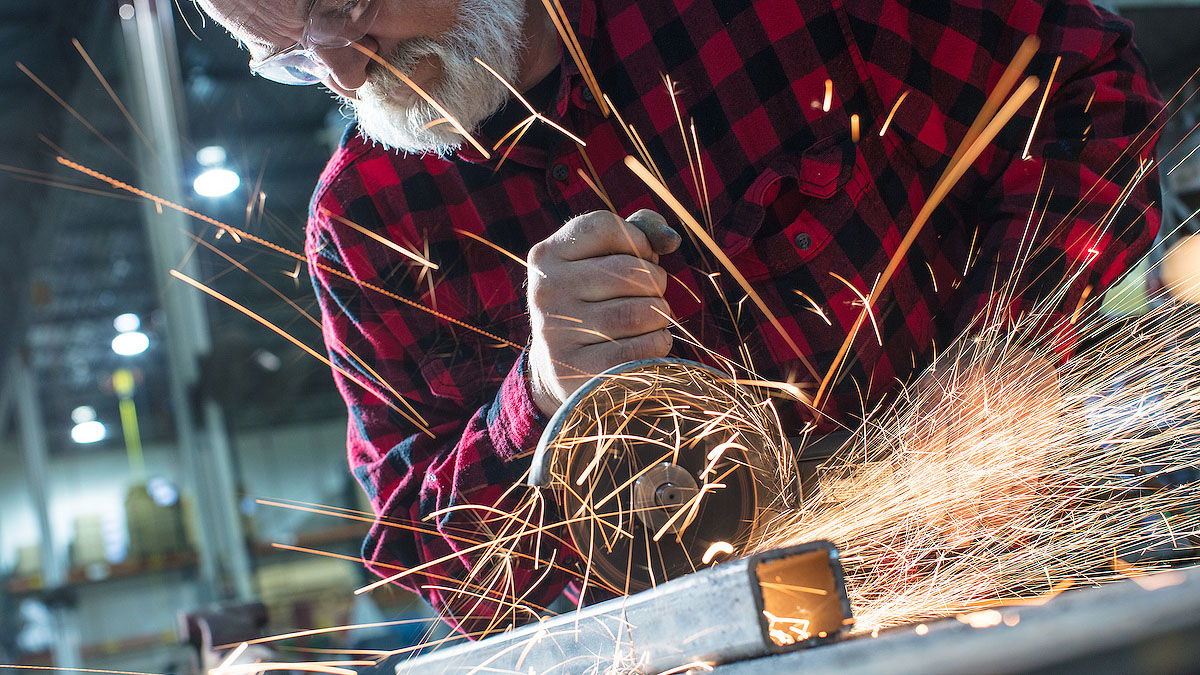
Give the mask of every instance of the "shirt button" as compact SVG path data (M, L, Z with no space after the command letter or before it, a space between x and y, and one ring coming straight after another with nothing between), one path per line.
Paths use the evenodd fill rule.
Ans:
M801 251L806 251L812 246L812 238L810 234L806 233L799 233L794 238L794 244L797 249Z
M566 165L562 163L558 163L553 166L551 172L554 179L560 182L567 182L570 175L570 171Z
M590 103L594 101L594 96L590 87L584 86L581 93L583 100Z

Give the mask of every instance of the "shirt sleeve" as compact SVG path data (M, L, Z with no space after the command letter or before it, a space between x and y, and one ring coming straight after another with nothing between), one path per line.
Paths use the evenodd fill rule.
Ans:
M1070 351L1076 340L1074 327L1082 316L1096 309L1103 292L1137 262L1153 243L1161 218L1158 174L1153 165L1163 105L1132 42L1132 25L1085 2L1050 2L1039 30L1043 45L1030 70L1040 76L1042 86L997 139L992 152L981 159L992 182L980 200L982 217L970 271L965 277L963 310L956 322L956 334L1025 317L1037 317L1027 335L1061 355ZM1050 93L1039 116L1036 111L1052 71Z
M362 547L366 566L383 578L412 570L394 581L424 597L450 624L471 638L533 620L570 582L574 556L565 534L552 529L537 533L539 524L559 522L551 503L523 485L533 452L546 421L530 398L522 352L489 402L475 409L466 409L457 401L434 395L424 373L415 332L431 318L422 304L382 287L380 272L406 263L332 222L327 214L340 212L340 205L327 193L310 217L306 249L336 383L349 409L348 452L351 470L370 498L378 518Z

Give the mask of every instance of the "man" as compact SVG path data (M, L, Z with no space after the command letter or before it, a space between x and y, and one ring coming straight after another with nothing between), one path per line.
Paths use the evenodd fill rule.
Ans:
M382 576L417 567L405 580L469 634L530 619L571 581L577 554L547 537L540 565L515 555L492 588L475 565L481 544L504 529L503 520L480 506L509 511L546 418L589 375L630 359L675 355L712 361L680 336L768 377L815 389L862 310L857 293L868 294L1010 60L1028 34L1042 41L1028 70L1050 84L1044 111L1035 95L975 162L925 226L874 310L881 339L864 327L823 409L823 423L848 422L916 372L989 306L1025 259L1008 311L1015 317L1075 274L1055 313L1069 317L1086 292L1096 296L1147 249L1158 226L1153 175L1127 189L1142 158L1151 158L1160 104L1131 43L1129 25L1081 0L1001 1L982 8L950 2L657 2L569 0L562 6L587 63L576 63L541 4L519 0L200 0L249 50L256 73L293 84L322 82L354 107L358 121L323 173L312 204L307 247L332 361L353 376L334 375L350 409L349 462L381 517L363 547L367 563ZM705 249L674 234L657 213L666 211L622 161L634 149L621 124L633 126L672 193L696 213L710 213L712 235L782 325L777 331ZM584 148L539 121L506 150L527 113L508 93L473 57L491 66L545 115L587 143ZM396 73L423 89L493 154L488 160ZM675 103L695 124L698 179L675 116ZM806 407L780 405L781 420L792 431L817 420ZM591 72L615 109L610 116L587 79ZM584 180L598 183L611 207Z

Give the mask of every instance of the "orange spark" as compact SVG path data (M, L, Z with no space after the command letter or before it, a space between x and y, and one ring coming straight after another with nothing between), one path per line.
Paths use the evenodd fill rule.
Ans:
M909 93L909 90L905 90L897 99L895 103L894 103L878 133L880 137L884 136L892 120L898 109Z
M719 541L711 545L702 556L702 564L710 564L714 558L720 554L729 555L734 552L733 546L727 542Z
M692 120L690 125L693 142L696 152L696 157L695 159L698 169L702 194L702 207L704 212L705 222L709 229L711 230L713 226L710 200L703 165L702 157L694 120Z
M224 671L228 675L249 675L269 671L297 671L323 673L330 675L358 675L358 671L342 666L373 666L377 665L375 661L335 661L331 662L260 662L230 666Z
M536 272L544 278L547 276L539 270L533 270L529 266L528 262L509 251L490 241L474 233L454 227L453 231L461 235L466 236L474 240L487 246L531 270Z
M157 153L153 144L142 130L116 93L77 38L72 38L72 43L96 78L117 107L129 125L152 153Z
M1031 159L1029 152L1042 113L1050 92L1057 69L1061 61L1061 56L1057 56L1049 78L1046 83L1046 86L1034 119L1026 145L1022 155L1022 159Z
M577 174L584 182L605 204L608 210L615 213L617 210L615 206L608 197L606 193L602 191L599 185L593 181L591 177L581 168L576 169Z
M793 288L793 292L799 295L807 301L810 305L809 309L815 313L830 326L832 326L831 321L817 303L809 296L802 291Z
M496 166L495 169L497 172L507 159L512 150L516 148L521 139L532 126L537 117L531 116L513 129L518 132L512 142L503 154Z
M350 42L350 46L387 69L406 85L416 93L448 121L463 138L469 142L485 159L490 158L490 154L462 125L457 119L413 81L397 68L374 51L355 42Z
M321 212L330 217L364 235L424 266L435 270L440 269L438 265L414 252L400 246L392 240L361 226L342 216L331 212L327 208L321 207Z
M860 301L871 322L879 344L881 347L883 343L880 331L873 312L871 308L871 304L867 296L858 291L848 280L832 271L829 274L845 285Z
M666 182L646 147L642 142L640 136L631 125L626 124L619 112L613 105L612 109L615 117L641 159L643 164L649 167L653 172L655 177L662 183ZM611 101L609 103L611 107Z
M27 670L50 672L87 673L91 673L105 675L157 675L159 674L133 671L81 668L68 668L49 666L21 665L12 664L2 664L0 669Z
M283 337L307 353L338 372L368 392L373 391L369 386L356 376L334 364L327 358L271 322L228 297L190 277L172 268L170 275L196 288L234 308ZM406 418L431 438L435 437L419 414L405 400L401 399L408 411L404 410L390 401L385 404Z
M795 355L815 377L819 377L816 370L802 352L791 336L783 327L774 314L733 263L710 236L659 180L652 175L644 166L631 156L627 156L624 163L663 200L681 220L721 263L770 322L777 332L789 346Z
M962 153L970 146L1001 107L1001 103L1010 93L1040 47L1040 39L1034 35L1030 35L1025 38L988 97L952 159L949 166L953 166L961 157Z
M1026 79L1012 96L986 125L981 133L965 151L960 145L959 160L948 167L917 215L907 234L895 252L876 285L866 305L848 334L826 375L822 380L815 401L818 409L824 401L824 397L833 376L837 372L871 307L888 284L922 229L935 209L967 170L1038 86L1038 78L1031 76Z
M594 99L606 118L609 114L609 108L611 104L605 97L599 86L598 81L574 32L558 0L541 0L563 42L593 95Z
M56 158L59 163L80 172L151 201L160 207L165 206L242 237L267 248L301 261L307 261L304 256L274 243L243 231L208 216L169 201L60 156ZM519 351L525 347L512 341L394 293L376 285L364 282L343 271L315 261L314 266L327 272L442 320L485 337L495 342Z
M584 179L589 186L601 199L609 208L609 210L615 213L616 209L603 186L601 179L592 162L584 146L578 146L581 157L593 180Z
M95 127L84 118L76 109L71 106L22 63L18 60L15 66L78 121L90 132L100 140L117 155L132 165L134 163L125 154Z
M536 118L542 121L569 138L579 145L586 146L586 143L581 139L533 108L526 98L502 76L490 66L479 58L475 56L474 61L483 67L506 87L527 109Z

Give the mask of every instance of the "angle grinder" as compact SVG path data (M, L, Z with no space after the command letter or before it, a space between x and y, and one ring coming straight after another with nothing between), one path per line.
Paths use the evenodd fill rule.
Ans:
M589 380L558 409L539 441L529 482L532 486L552 489L558 498L573 542L589 566L587 573L630 595L723 560L751 552L775 514L795 503L800 493L794 457L771 406L751 395L727 374L700 363L677 359L649 359L619 365Z

